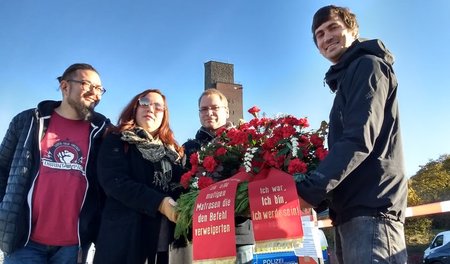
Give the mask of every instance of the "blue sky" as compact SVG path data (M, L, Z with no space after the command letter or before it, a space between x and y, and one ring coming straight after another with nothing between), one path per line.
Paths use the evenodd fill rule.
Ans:
M197 100L204 87L204 63L211 60L234 64L235 82L243 85L245 120L251 118L245 110L256 104L269 116L284 113L308 117L313 128L323 120L327 120L334 95L323 84L323 77L330 65L318 52L312 41L310 29L311 19L317 9L330 3L350 7L357 15L360 27L360 36L366 38L381 38L397 59L394 65L399 83L399 98L407 175L411 176L431 159L450 153L449 131L450 91L446 78L449 73L450 52L447 46L450 42L450 1L446 0L367 0L363 1L273 0L165 0L161 1L145 0L80 0L76 1L58 0L37 1L33 0L1 0L0 5L0 61L3 67L0 71L0 137L3 138L11 118L20 111L34 107L39 101L47 99L59 100L61 96L56 79L71 63L84 62L92 64L100 73L107 91L97 109L116 123L119 112L134 95L148 88L159 88L167 96L172 128L178 141L182 143L193 136L199 127Z

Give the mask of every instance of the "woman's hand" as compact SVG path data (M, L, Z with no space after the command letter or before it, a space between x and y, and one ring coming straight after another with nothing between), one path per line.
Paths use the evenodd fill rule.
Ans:
M171 221L175 223L176 223L178 215L175 207L177 203L170 197L165 197L161 203L159 207L159 211Z

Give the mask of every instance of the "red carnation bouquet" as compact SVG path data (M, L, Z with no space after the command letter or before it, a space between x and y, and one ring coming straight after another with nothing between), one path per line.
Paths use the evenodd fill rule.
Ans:
M217 132L217 137L207 145L202 147L197 153L193 153L189 158L192 168L181 177L181 185L188 190L177 201L177 208L179 215L175 231L175 237L178 238L182 236L186 237L192 224L193 208L199 191L217 181L231 177L241 169L251 174L256 175L262 170L268 168L275 168L293 175L294 179L299 180L306 174L316 169L320 161L325 158L328 152L324 145L324 138L327 133L327 124L323 121L319 129L313 130L309 129L309 124L307 118L299 118L289 115L279 115L274 118L258 117L260 109L255 106L248 110L255 118L236 127L223 129ZM238 185L235 203L235 215L248 215L249 208L247 190L247 181Z

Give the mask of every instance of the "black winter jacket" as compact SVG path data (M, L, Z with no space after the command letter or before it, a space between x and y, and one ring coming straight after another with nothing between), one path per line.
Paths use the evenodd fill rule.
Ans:
M328 142L329 148L329 154L321 163L315 172L308 176L305 181L297 184L298 194L306 201L316 207L328 197L329 201L330 216L335 226L358 216L375 216L386 217L403 222L405 217L407 194L407 181L405 177L397 96L397 81L392 67L393 57L380 40L356 40L343 55L338 63L330 67L326 75L326 82L336 95L330 114Z
M143 263L150 257L149 263L153 263L157 251L168 251L168 246L173 240L174 224L162 215L159 211L159 206L164 198L169 196L176 200L179 193L176 187L179 186L182 171L180 162L172 162L166 155L160 162L152 162L145 159L134 144L129 144L121 140L121 135L114 133L109 133L105 138L99 154L98 165L98 171L99 181L107 196L103 212L101 225L96 247L94 262L100 264L127 263L132 264ZM162 171L164 165L166 169L166 174L171 174L170 188L165 190L157 184L154 175Z
M42 101L36 108L23 111L14 117L11 122L0 147L0 248L4 253L9 254L27 244L31 230L31 206L27 200L27 195L32 196L32 189L33 183L38 175L40 160L40 141L44 136L49 123L50 117L56 107L60 105L61 101ZM96 168L95 163L103 132L110 121L99 113L95 113L90 128L89 155L87 162L87 174L88 187L86 197L79 218L79 229L80 245L86 245L94 241L97 235L101 208L104 195L99 187L96 176Z
M187 158L185 166L187 170L191 170L191 165L189 161L190 157L190 155L200 150L201 146L205 146L215 138L215 135L211 134L208 130L203 127L201 127L197 132L195 137L194 139L190 139L186 142L183 144L185 156Z

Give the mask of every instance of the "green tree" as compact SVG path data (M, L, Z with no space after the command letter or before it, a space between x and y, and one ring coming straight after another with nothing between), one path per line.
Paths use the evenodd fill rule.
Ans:
M412 218L407 218L405 221L405 237L407 245L425 244L429 241L430 237L431 230L432 224L432 220L428 218L424 217L414 217ZM422 204L422 200L419 196L416 191L412 186L412 182L410 179L408 182L408 206L414 206Z
M450 200L450 155L442 155L436 160L431 160L418 171L415 176L411 177L411 186L415 191L420 198L423 203L430 203L434 202Z
M408 197L408 206L413 206L417 205L450 200L450 155L441 155L438 159L429 161L426 165L422 166L420 170L409 180ZM429 216L407 218L405 225L405 235L408 243L417 243L419 244L428 243L433 234L432 229L450 229L450 221L447 213L445 214L427 215Z

